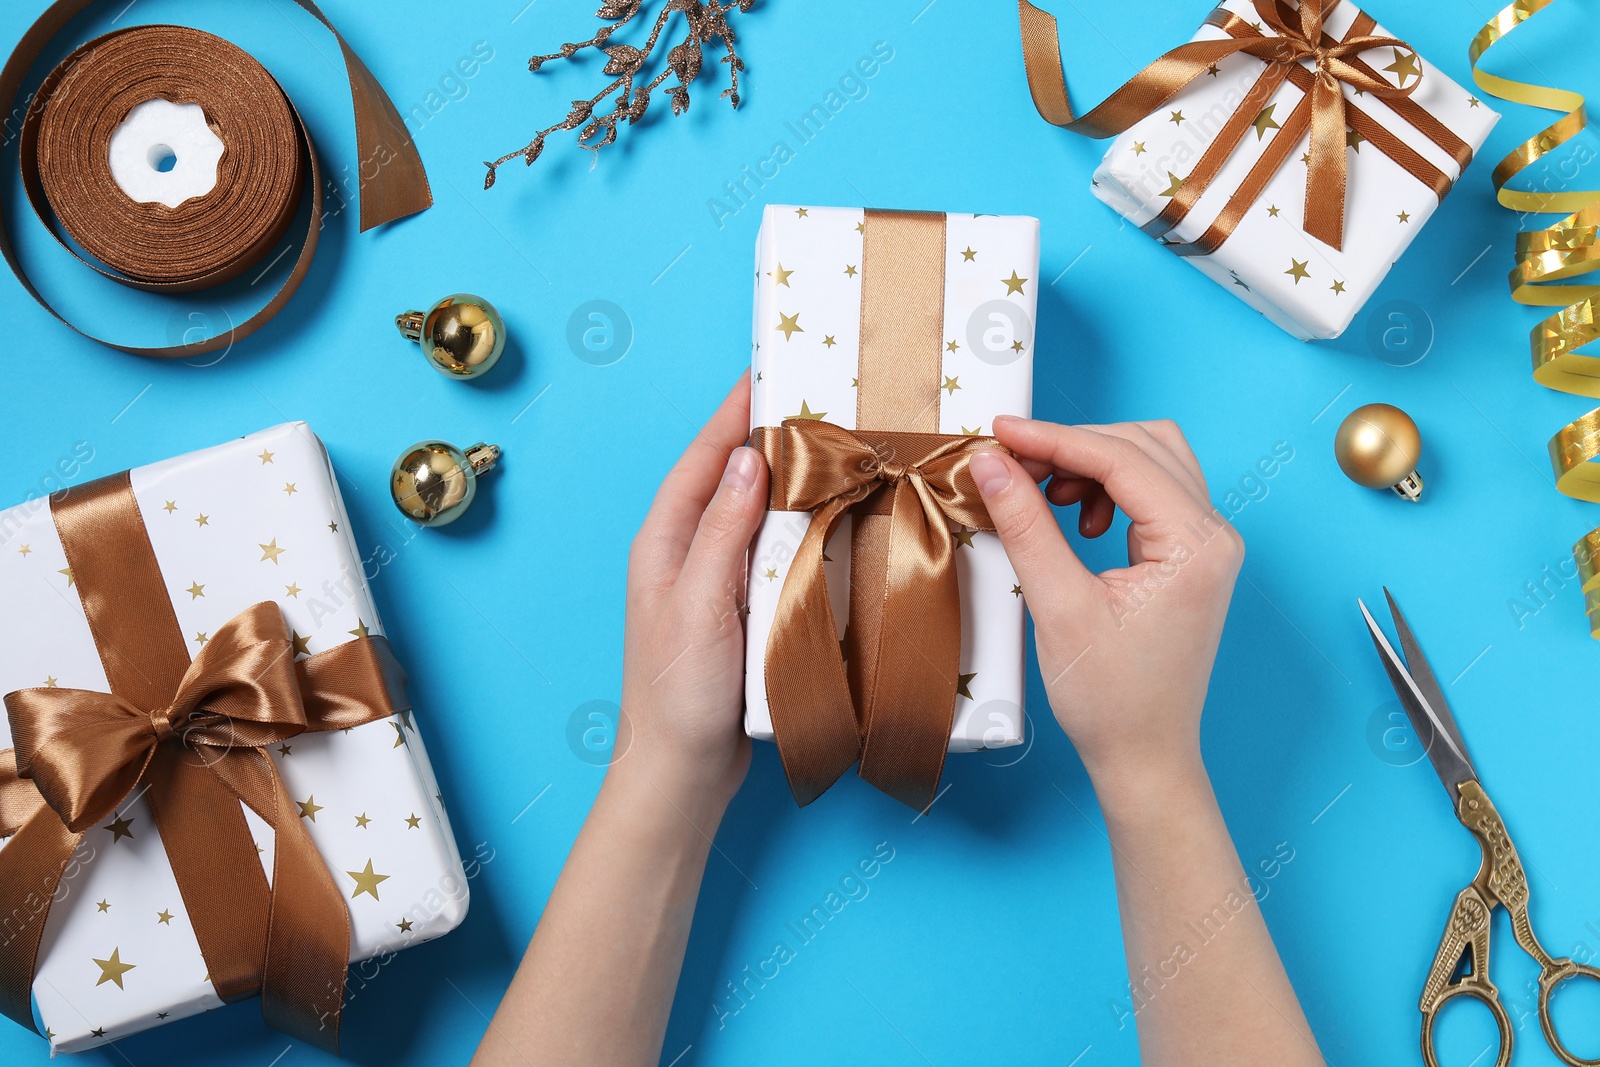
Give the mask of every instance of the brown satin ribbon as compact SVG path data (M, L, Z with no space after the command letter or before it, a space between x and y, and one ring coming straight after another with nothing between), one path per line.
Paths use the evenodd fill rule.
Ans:
M936 433L939 429L940 393L943 347L946 222L941 213L866 210L863 217L856 426L907 433ZM853 521L848 625L845 633L847 675L864 736L867 722L866 710L876 690L886 603L882 592L889 578L890 520L886 514L859 514ZM905 789L884 783L878 764L886 749L880 745L861 753L861 777L899 797ZM938 756L926 783L936 785L948 738L948 728ZM924 738L924 765L929 764L933 738Z
M1222 246L1277 172L1288 160L1308 126L1313 74L1301 65L1268 65L1247 97L1231 116L1163 211L1141 227L1146 233L1162 238L1178 226L1214 180L1271 94L1288 78L1305 93L1211 225L1197 240L1186 244L1167 242L1168 249L1181 256L1210 255ZM1354 130L1443 199L1453 184L1448 177L1352 102L1346 102L1346 119ZM1471 147L1408 96L1387 100L1388 106L1453 156L1462 170L1472 158ZM1205 22L1237 38L1260 36L1259 30L1220 7L1210 14ZM1346 39L1370 34L1375 24L1369 15L1360 11L1347 32ZM1352 64L1378 77L1361 59L1351 59ZM1325 44L1334 40L1324 34Z
M1256 203L1274 174L1288 161L1310 121L1312 73L1297 65L1286 68L1287 78L1306 93L1236 189L1216 219L1193 243L1167 243L1168 249L1179 256L1203 256L1212 254L1229 238L1250 208ZM1346 121L1352 129L1442 200L1454 185L1449 177L1353 102L1346 101ZM1409 121L1455 159L1462 168L1472 159L1472 148L1409 97L1386 100L1392 111ZM1260 31L1228 12L1214 12L1210 21L1235 37L1258 36ZM1367 34L1375 24L1364 11L1358 14L1346 36ZM1352 64L1370 71L1362 61L1354 58ZM1180 196L1192 182L1186 177ZM1215 174L1205 177L1207 185Z
M383 638L358 639L297 663L280 611L273 603L254 604L217 631L191 664L126 473L90 484L52 502L52 511L112 693L54 688L21 690L4 696L16 751L0 754L0 836L15 833L0 857L0 915L23 918L0 942L0 1011L32 1029L31 988L51 899L86 830L108 816L136 790L146 795L215 990L225 1002L260 993L268 1024L319 1047L336 1051L350 936L348 910L263 747L308 730L343 729L404 711L404 676ZM239 803L253 810L275 830L274 873L269 889Z
M950 522L985 531L994 528L968 469L972 455L998 446L991 437L847 429L819 420L787 419L780 428L760 427L752 432L751 444L762 452L774 474L768 499L771 510L814 512L784 582L765 656L765 678L775 737L791 788L800 805L811 803L860 757L862 778L911 807L924 811L934 800L953 724L960 655L960 603ZM885 563L880 576L852 570L851 587L879 604L875 620L849 619L851 660L869 660L871 684L856 698L847 678L826 584L822 554L841 517L856 512L855 540L862 538L862 520L885 519Z
M1025 0L1019 0L1024 63L1034 103L1045 120L1086 136L1104 138L1118 135L1162 106L1215 63L1235 54L1250 54L1269 65L1245 100L1265 100L1286 76L1307 92L1310 110L1292 134L1287 123L1273 139L1294 144L1308 123L1310 142L1303 227L1307 233L1336 249L1342 248L1346 184L1346 128L1354 110L1343 95L1342 84L1367 92L1395 106L1410 96L1421 79L1408 86L1392 85L1358 57L1362 52L1383 46L1415 51L1397 38L1370 35L1371 21L1360 19L1344 39L1335 41L1322 32L1323 19L1340 0L1306 0L1294 9L1281 0L1253 0L1255 10L1277 36L1267 37L1220 8L1207 21L1232 20L1229 39L1190 42L1167 52L1084 116L1075 116L1067 94L1055 19ZM1238 144L1251 120L1243 104L1197 164L1201 189L1184 197L1174 214L1181 219ZM1455 142L1449 148L1459 161L1464 144L1431 117L1419 126L1426 135ZM1289 150L1269 151L1276 161L1264 175L1251 175L1260 186L1287 160ZM1402 112L1409 118L1423 110L1415 106ZM1382 127L1370 121L1357 132ZM1389 134L1385 142L1403 144ZM1233 226L1222 226L1224 239ZM1243 211L1230 203L1229 213Z
M75 331L123 352L154 357L190 357L219 350L257 331L286 304L309 272L322 224L323 184L316 153L303 123L275 81L248 56L212 35L182 27L138 27L106 34L75 51L47 77L37 93L19 108L18 98L29 69L66 24L96 0L56 0L30 27L0 73L0 97L11 114L24 111L20 153L24 186L36 214L69 253L105 277L148 291L183 293L214 285L239 274L272 250L291 222L308 173L312 200L309 224L296 261L283 285L259 311L222 334L191 343L154 347L131 346L104 340L79 329L51 305L28 277L0 214L0 251L25 289L42 307ZM103 146L130 106L156 95L201 104L229 147L221 165L218 189L176 209L132 202L109 181ZM362 231L426 209L433 201L421 159L398 111L363 63L312 0L294 0L333 32L346 61L355 116ZM70 182L52 182L48 202L39 171L40 124L57 126L62 145L77 145L74 165L93 164L74 194ZM119 271L109 271L82 257L47 224L57 194L67 197L61 224L76 241ZM229 204L254 207L258 220L237 225L229 223ZM244 162L296 170L292 184L276 173L265 179ZM59 89L64 107L49 116ZM293 121L287 129L272 118L286 114ZM283 156L286 138L293 138L292 153ZM219 81L241 92L219 91Z

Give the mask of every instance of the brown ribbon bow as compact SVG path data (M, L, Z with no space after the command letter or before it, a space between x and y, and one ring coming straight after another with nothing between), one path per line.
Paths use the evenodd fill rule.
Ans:
M994 528L969 471L970 460L979 449L1000 447L989 437L847 429L817 420L787 419L780 428L762 427L752 433L752 443L765 454L772 472L770 508L814 513L784 582L766 652L765 679L775 738L796 801L805 806L824 792L860 757L860 776L907 805L924 811L934 800L950 736L959 681L960 609L951 521L981 531ZM870 689L853 701L827 590L822 554L841 517L852 509L865 514L890 514L888 556L879 622L868 633L854 632L851 646L876 664Z
M293 737L307 728L290 645L280 611L269 602L252 606L217 631L192 663L171 706L146 710L117 695L68 688L37 688L8 693L4 701L10 719L19 777L31 780L71 832L80 833L109 816L137 788L163 744L175 740L225 780L232 775L234 749L254 750Z
M171 705L148 710L114 694L63 688L34 688L5 695L15 746L15 764L0 763L0 835L17 834L0 858L0 902L28 901L28 889L55 888L83 833L111 815L144 783L151 803L217 993L226 1001L261 992L268 1023L323 1048L335 1049L350 938L347 907L263 748L306 731L356 725L392 714L404 679L383 638L351 642L297 665L280 610L263 602L241 613L215 633L187 670ZM208 809L181 811L178 806L203 801L208 791L199 779L213 778L234 815L241 800L273 828L275 837L273 888L268 892L259 866L230 872L203 858L216 842L204 822L218 813ZM49 894L29 929L0 952L0 1010L31 1027L29 992Z
M268 602L251 606L215 632L190 663L126 473L80 487L51 501L54 516L113 692L38 687L4 695L16 751L0 752L0 837L11 837L0 858L0 1012L33 1029L31 991L48 912L85 833L136 793L146 797L217 996L228 1002L260 993L268 1025L335 1052L351 941L348 908L263 747L304 732L348 728L406 711L404 674L381 636L353 640L298 662L279 607ZM241 802L262 818L276 834L270 888L240 808Z
M1384 46L1416 52L1399 38L1370 35L1371 20L1363 17L1352 35L1336 41L1323 33L1323 20L1340 0L1305 0L1293 8L1284 0L1252 0L1258 15L1276 36L1262 36L1243 26L1232 27L1227 39L1190 42L1168 51L1081 118L1075 117L1067 94L1054 18L1025 0L1019 0L1024 60L1033 99L1042 116L1051 123L1096 139L1118 135L1160 108L1219 61L1238 53L1250 54L1269 65L1265 76L1251 91L1241 109L1254 101L1264 103L1284 80L1311 63L1310 110L1310 148L1303 225L1305 232L1338 250L1342 247L1346 187L1347 107L1342 84L1392 102L1410 96L1421 80L1397 87L1356 57L1369 50ZM1240 20L1220 7L1207 22L1217 25ZM1277 136L1299 136L1301 123L1285 123ZM1231 130L1217 138L1230 151L1237 139ZM1236 135L1249 128L1249 112L1245 112ZM1188 199L1197 199L1201 189L1192 189Z

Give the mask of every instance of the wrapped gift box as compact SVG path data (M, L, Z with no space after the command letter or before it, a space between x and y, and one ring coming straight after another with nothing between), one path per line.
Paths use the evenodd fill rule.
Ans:
M1436 192L1355 128L1347 133L1347 193L1342 250L1337 250L1302 231L1310 133L1301 134L1286 160L1244 212L1233 232L1208 256L1187 248L1216 224L1257 163L1269 153L1305 93L1289 78L1264 102L1245 100L1267 64L1243 52L1221 60L1166 104L1113 139L1093 178L1093 194L1137 226L1144 227L1156 220L1232 114L1248 108L1253 123L1184 219L1161 238L1194 266L1289 333L1303 340L1338 337L1439 206ZM1393 57L1401 69L1385 74L1391 49L1370 52L1364 59L1385 78L1409 77L1412 64L1420 75L1409 100L1476 152L1500 116L1420 56L1410 65L1400 51ZM1377 96L1340 85L1347 102L1453 182L1461 176L1457 158ZM1353 3L1340 2L1327 14L1324 32L1342 40L1362 14ZM1237 17L1266 35L1274 34L1249 0L1224 0L1217 10ZM1203 24L1193 41L1223 40L1230 35L1213 21ZM1378 25L1365 35L1388 36Z
M864 235L869 213L859 209L767 206L757 241L752 360L752 428L774 427L793 416L821 418L848 429L857 429L863 327L863 286L892 286L892 280L872 274L891 267L864 261ZM923 354L940 379L927 391L937 396L937 433L989 434L996 414L1030 416L1040 224L1033 218L949 214L943 216L943 248L925 268L942 272L943 327L936 351ZM962 752L1019 745L1024 737L1024 606L1014 571L996 534L979 530L964 537L954 553L961 600L961 678L949 751ZM769 511L751 551L748 589L746 727L750 737L768 741L774 737L765 684L764 655L789 562L809 523L810 513ZM849 611L852 516L846 515L831 538L825 570L837 628L843 636Z
M266 600L278 605L301 653L313 654L382 630L325 448L305 424L293 423L131 472L132 488L180 626L194 649L247 606ZM467 880L414 715L408 712L348 730L301 734L268 751L350 910L351 961L367 960L438 937L460 924L468 906ZM79 1051L220 1006L146 800L136 795L106 827L90 829L49 913L33 988L37 1019L58 1053ZM0 694L43 685L107 691L107 678L47 503L42 498L0 513ZM269 880L273 872L274 832L248 808L243 810ZM9 724L0 717L0 751L11 747ZM349 872L373 873L364 884Z

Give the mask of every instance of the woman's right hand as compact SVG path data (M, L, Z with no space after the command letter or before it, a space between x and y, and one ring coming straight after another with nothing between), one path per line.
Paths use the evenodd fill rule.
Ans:
M1016 458L995 450L974 457L971 470L1019 579L1034 622L1039 662L1054 713L1076 747L1104 803L1107 790L1138 789L1154 774L1200 773L1199 720L1232 589L1245 553L1241 537L1211 504L1200 466L1178 427L1169 421L1074 427L1003 416L994 421L995 436ZM1093 574L1077 557L1058 526L1050 505L1080 504L1080 532L1094 538L1108 530L1116 506L1129 515L1128 566ZM1035 482L1050 479L1043 492Z

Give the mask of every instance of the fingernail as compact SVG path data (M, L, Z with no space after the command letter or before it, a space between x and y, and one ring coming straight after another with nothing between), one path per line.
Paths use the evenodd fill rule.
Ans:
M735 449L731 454L722 479L722 485L737 490L745 490L751 487L755 479L757 458L754 449L744 446Z
M1000 456L991 450L982 450L973 455L970 466L971 472L980 492L984 496L991 496L1002 491L1008 487L1011 481L1011 474L1008 466Z

